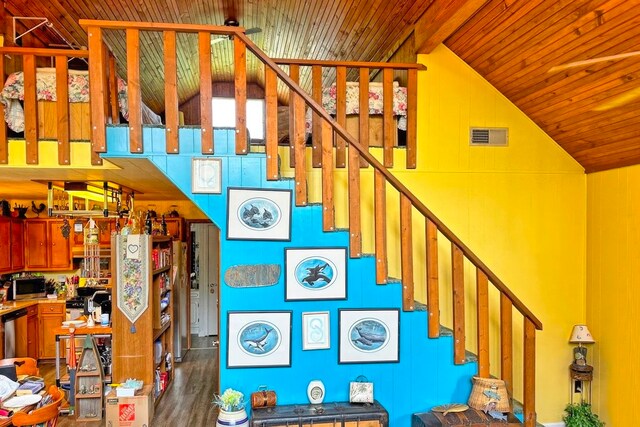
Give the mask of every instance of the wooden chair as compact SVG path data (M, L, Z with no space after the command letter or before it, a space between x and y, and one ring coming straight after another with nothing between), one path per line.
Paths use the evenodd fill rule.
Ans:
M8 366L12 365L12 364L16 366L16 375L30 375L39 376L39 370L37 364L37 360L27 357L20 357L18 358L9 358L0 360L0 366Z
M38 426L55 427L57 424L59 409L64 400L64 392L54 385L49 387L48 393L52 396L52 403L48 404L29 413L23 412L15 412L11 421L13 426L19 427L22 426Z

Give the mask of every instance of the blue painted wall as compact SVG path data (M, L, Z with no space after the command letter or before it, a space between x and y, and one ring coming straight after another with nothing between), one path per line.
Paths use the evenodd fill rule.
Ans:
M222 159L222 195L191 194L191 157L201 157L199 129L180 129L180 155L165 154L164 127L144 127L144 155L129 154L128 132L126 127L110 127L107 132L109 152L103 157L147 157L221 229L221 289L220 362L221 390L232 386L248 395L262 384L277 392L278 404L307 403L306 390L309 380L322 379L326 389L326 401L348 401L349 382L362 374L374 383L375 398L390 412L390 426L408 426L412 413L425 411L435 404L467 401L471 387L470 377L478 370L475 363L458 366L453 365L453 346L450 336L432 340L427 337L427 315L425 311L401 312L400 329L400 362L396 363L338 365L338 310L342 308L401 308L401 284L375 285L374 257L348 260L348 300L284 302L284 248L291 247L348 246L348 234L342 231L327 233L322 231L321 206L293 207L291 242L243 241L226 241L226 187L240 187L292 189L293 180L265 181L265 158L263 154L235 155L233 131L214 130L216 157ZM226 341L227 312L238 310L289 310L293 312L291 367L227 369ZM237 289L224 285L224 272L233 265L274 263L282 266L280 281L272 287ZM331 348L326 350L302 351L302 312L330 310Z

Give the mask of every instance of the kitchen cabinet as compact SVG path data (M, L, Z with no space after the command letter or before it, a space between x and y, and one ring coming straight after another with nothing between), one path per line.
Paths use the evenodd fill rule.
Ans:
M56 355L56 345L55 336L53 332L54 328L60 327L65 319L65 302L55 302L53 303L44 303L38 305L39 330L38 351L38 359L53 359Z
M22 219L4 217L0 217L0 273L6 273L19 271L24 269L24 228Z
M111 234L116 228L115 219L105 218L95 218L94 220L98 229L98 242L101 247L110 247L111 241ZM84 231L76 232L74 229L73 234L73 240L74 254L82 252L84 243ZM83 230L87 225L87 220L82 222Z
M171 239L184 241L183 226L183 218L179 217L165 217L165 222L167 226L167 235L173 238Z
M70 238L63 235L62 229L65 225L65 221L58 219L35 219L25 221L24 225L25 229L25 270L69 270L72 268L71 256L71 245Z
M38 333L38 322L39 324L38 315L38 305L34 305L28 308L27 323L27 357L29 357L37 360L39 356L38 351L39 336Z

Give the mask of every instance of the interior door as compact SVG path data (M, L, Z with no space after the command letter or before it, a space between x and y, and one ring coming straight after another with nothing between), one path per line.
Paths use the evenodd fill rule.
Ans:
M219 290L219 261L220 233L218 228L210 224L207 229L208 251L208 275L206 302L207 307L206 320L209 336L217 336L219 331L218 318Z

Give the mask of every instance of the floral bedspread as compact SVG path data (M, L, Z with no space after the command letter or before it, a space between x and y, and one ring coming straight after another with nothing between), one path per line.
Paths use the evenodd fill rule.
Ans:
M8 77L0 94L0 102L5 105L5 119L10 129L16 132L24 132L24 113L20 101L24 101L24 79L23 72L15 72ZM89 103L89 80L88 71L68 70L68 102L73 103ZM38 68L36 80L37 100L48 101L56 101L56 68ZM127 85L122 79L118 78L118 100L120 112L127 121L128 115ZM160 117L143 104L143 123L161 124Z
M398 128L406 131L407 97L407 88L399 86L398 82L393 81L393 113L398 119ZM376 82L369 82L369 115L383 115L383 87L382 83ZM359 114L359 82L347 82L346 105L346 114ZM329 114L336 115L336 104L337 92L336 85L334 84L329 87L323 89L322 104ZM312 115L311 110L307 110L306 123L307 132L311 131L311 119Z

